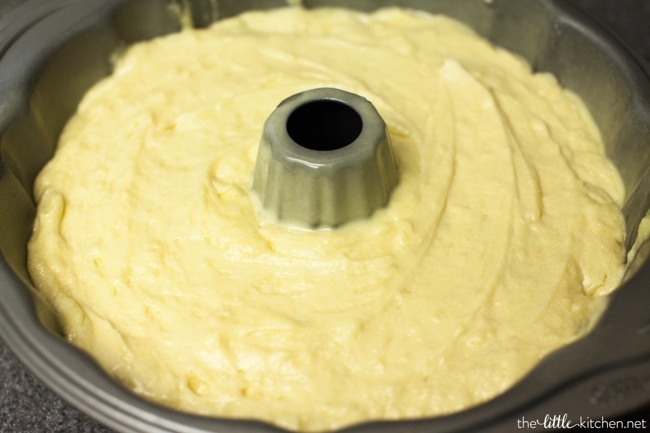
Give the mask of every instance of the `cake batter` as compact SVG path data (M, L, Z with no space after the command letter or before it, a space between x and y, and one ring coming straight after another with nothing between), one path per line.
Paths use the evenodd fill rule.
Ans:
M285 8L222 20L206 30L188 30L131 46L117 61L114 74L90 89L62 134L56 154L38 177L35 188L39 211L29 246L29 270L40 292L53 306L69 341L89 352L112 377L143 397L180 410L209 415L261 419L289 429L312 431L333 429L366 420L399 419L447 414L484 402L508 389L550 352L584 335L605 306L605 297L620 283L624 270L623 182L606 156L598 131L584 104L547 73L534 73L524 61L484 40L463 25L448 18L392 8L370 14L334 9ZM292 94L317 87L337 87L370 99L387 124L401 174L388 206L368 220L351 223L334 230L304 231L278 224L257 213L249 194L259 139L264 121L280 101Z

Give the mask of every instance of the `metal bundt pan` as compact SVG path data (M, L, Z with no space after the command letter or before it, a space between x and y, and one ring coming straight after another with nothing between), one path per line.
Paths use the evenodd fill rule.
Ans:
M171 4L185 4L199 27L246 10L285 6L284 0L188 0L184 2L168 0L28 0L0 22L0 333L5 342L34 375L66 400L99 421L119 431L154 432L269 432L282 430L257 421L214 419L180 413L142 400L114 383L88 356L67 344L58 334L53 315L35 293L26 269L26 248L35 212L31 186L36 175L53 153L59 132L88 87L111 71L110 54L126 44L179 30L181 24ZM563 0L394 0L304 0L305 7L338 6L369 11L383 6L396 5L446 14L470 25L480 34L527 59L536 70L553 72L563 85L577 92L589 106L600 128L610 156L621 172L628 191L624 212L628 227L628 247L634 240L637 225L650 207L650 75L643 64L611 37ZM348 428L348 432L514 431L519 419L542 419L548 414L567 414L571 417L607 418L650 402L650 265L643 255L634 265L636 272L611 298L609 307L590 335L550 355L510 391L482 405L453 415L421 420L367 423Z

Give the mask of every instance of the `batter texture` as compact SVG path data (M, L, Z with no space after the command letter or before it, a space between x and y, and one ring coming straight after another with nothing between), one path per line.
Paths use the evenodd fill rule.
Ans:
M114 378L143 397L187 412L262 419L293 430L328 430L360 421L431 416L460 410L492 398L514 384L544 356L586 333L624 274L624 224L620 209L625 191L615 167L606 159L597 128L579 98L561 88L551 74L531 72L529 65L448 18L392 8L366 14L342 10L285 8L269 12L253 12L219 22L205 30L188 30L131 47L118 59L114 74L90 89L62 134L56 154L37 179L38 214L29 248L29 270L42 295L53 305L67 339L90 353ZM401 176L388 206L369 219L332 230L305 231L279 225L257 214L249 195L257 148L264 121L279 102L291 94L318 87L337 87L369 98L387 122Z

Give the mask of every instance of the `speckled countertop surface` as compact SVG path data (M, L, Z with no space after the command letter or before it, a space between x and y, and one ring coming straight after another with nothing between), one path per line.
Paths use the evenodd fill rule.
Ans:
M29 432L95 432L109 433L112 431L72 407L38 381L30 372L25 369L0 339L0 433ZM571 0L604 25L650 63L650 0ZM632 413L621 415L620 419L646 420L646 427L650 422L650 405ZM21 4L24 0L0 0L0 17Z

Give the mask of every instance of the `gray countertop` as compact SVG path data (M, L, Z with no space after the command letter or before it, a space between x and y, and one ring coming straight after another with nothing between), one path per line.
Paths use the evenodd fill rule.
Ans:
M110 432L112 431L72 407L44 386L29 372L20 363L4 344L0 340L0 433L29 432ZM608 28L634 50L650 63L650 0L571 0ZM620 419L646 420L646 427L650 421L650 404L632 413L620 415ZM20 4L24 0L0 0L0 16Z

